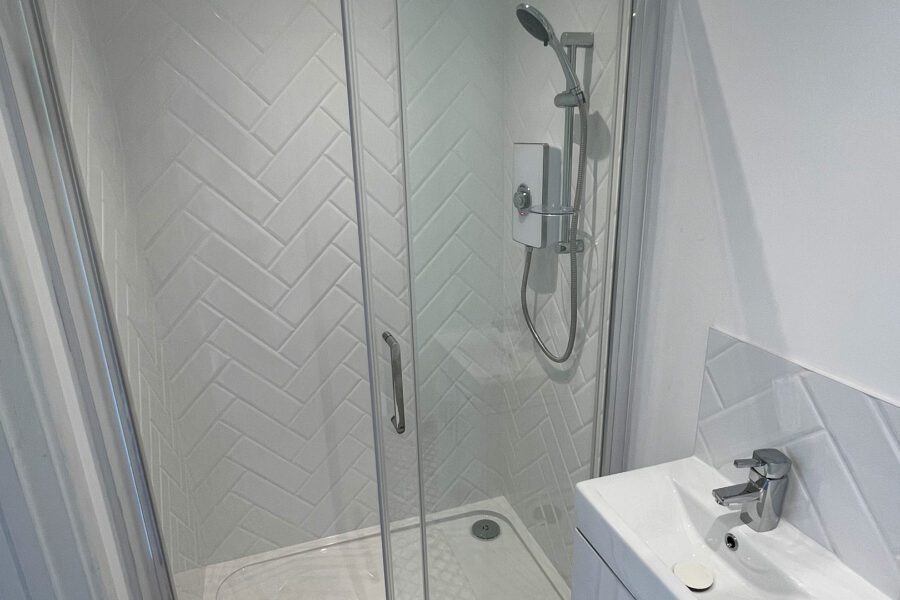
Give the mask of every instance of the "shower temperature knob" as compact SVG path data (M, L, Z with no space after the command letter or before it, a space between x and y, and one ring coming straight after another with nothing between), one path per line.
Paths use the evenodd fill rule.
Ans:
M530 189L524 183L519 185L516 191L513 195L513 205L518 210L519 214L523 216L528 213L532 202L532 197Z

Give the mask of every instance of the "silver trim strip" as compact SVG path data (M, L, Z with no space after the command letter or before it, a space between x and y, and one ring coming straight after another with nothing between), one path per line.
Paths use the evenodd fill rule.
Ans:
M406 96L400 16L400 0L394 0L396 47L396 60L398 76L398 108L402 164L402 182L404 203L406 208L405 213L406 248L408 265L407 272L409 295L411 360L413 377L416 429L416 462L418 486L423 589L425 600L430 600L430 586L428 561L427 518L425 486L424 451L421 434L422 430L418 407L419 389L418 384L421 380L419 376L417 354L418 327L416 319L416 303L415 280L413 268L414 263L414 248L409 206L410 205L408 171L409 160L407 130Z
M631 38L633 0L623 0L621 7L618 46L617 78L614 115L615 125L610 168L610 188L607 211L607 232L615 232L619 216L621 201L621 175L622 151L628 131L625 118L626 104L626 91L630 75L629 55L628 50ZM599 477L603 443L606 437L604 416L608 399L607 369L610 351L610 329L614 280L614 265L617 258L617 235L607 235L607 258L603 274L604 285L599 358L596 366L598 382L595 404L594 423L592 442L590 472L592 477Z
M105 281L94 251L94 237L85 202L83 179L77 165L69 127L61 101L58 82L43 13L37 0L19 0L21 22L12 25L24 31L24 39L15 41L17 51L31 58L33 89L13 90L13 95L31 98L34 108L44 112L35 116L39 122L41 150L55 162L55 172L48 174L58 188L53 199L41 197L37 184L31 200L61 319L75 370L101 473L111 487L104 490L116 527L117 542L134 598L173 599L174 591L153 507L153 501L143 465L143 455L133 420L126 377L121 364L115 325L111 318ZM57 234L45 210L49 207L61 220L62 232ZM19 145L23 152L28 152L28 140L23 139ZM62 265L73 265L73 273L65 274Z
M660 46L660 25L664 8L661 0L635 0L632 13L631 38L628 49L628 77L626 81L625 118L625 133L622 148L621 183L618 218L615 227L615 262L610 285L611 300L610 325L608 340L609 350L606 365L606 400L603 410L603 430L599 467L593 476L608 475L626 470L631 382L647 186L650 170L650 145L655 123L653 107Z
M382 416L379 398L380 388L375 354L376 350L371 285L369 277L368 225L366 206L366 189L364 177L364 151L360 118L361 113L358 89L358 78L351 0L340 0L341 9L343 41L346 71L351 154L354 177L354 188L357 213L357 230L359 238L361 283L364 307L367 358L373 425L375 464L385 583L386 600L393 600L395 596L391 547L390 519L387 492Z

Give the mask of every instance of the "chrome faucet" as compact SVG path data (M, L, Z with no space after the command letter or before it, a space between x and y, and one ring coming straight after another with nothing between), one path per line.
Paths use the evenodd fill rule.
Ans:
M778 525L783 509L784 500L788 485L788 475L792 462L786 455L775 449L759 449L753 451L751 459L736 459L733 464L737 468L749 468L749 482L716 489L711 493L718 504L731 508L741 507L741 521L757 532L770 531Z

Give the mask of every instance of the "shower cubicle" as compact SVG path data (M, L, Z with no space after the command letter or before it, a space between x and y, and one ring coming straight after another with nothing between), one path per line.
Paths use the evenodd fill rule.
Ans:
M58 265L57 282L93 319L78 339L95 350L83 359L106 374L90 401L116 500L128 587L148 598L243 600L270 598L410 599L567 598L573 538L574 485L600 473L604 406L631 3L625 0L544 0L535 7L502 0L3 0L6 117L18 119L40 183L32 200L47 219L42 235Z

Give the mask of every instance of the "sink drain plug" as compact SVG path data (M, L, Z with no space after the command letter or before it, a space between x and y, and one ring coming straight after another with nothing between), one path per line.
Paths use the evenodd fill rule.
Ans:
M491 540L496 538L500 533L500 529L499 525L496 521L489 519L482 519L475 522L472 527L472 534L477 538L483 540Z

